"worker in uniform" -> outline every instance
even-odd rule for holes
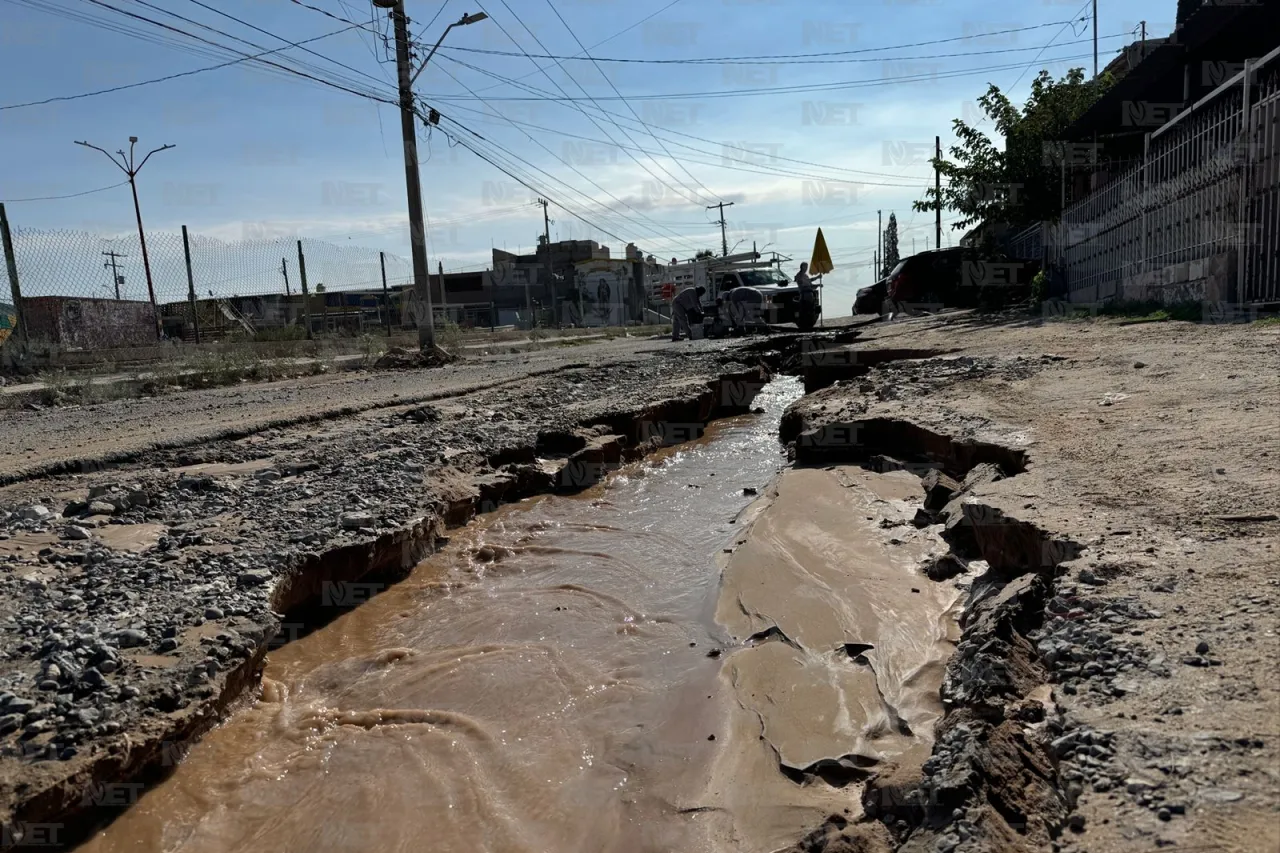
[[[686,336],[692,337],[690,322],[690,316],[695,315],[700,323],[702,313],[701,298],[705,293],[705,287],[698,286],[694,288],[687,288],[676,295],[672,302],[672,342],[679,341],[682,329]]]
[[[794,280],[799,289],[800,301],[799,310],[802,315],[815,316],[817,308],[817,286],[813,282],[808,272],[809,266],[808,262],[802,262]]]

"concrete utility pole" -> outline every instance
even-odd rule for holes
[[[110,268],[112,271],[112,282],[114,289],[116,300],[121,300],[121,293],[120,286],[121,280],[118,272],[117,259],[127,257],[127,255],[113,251],[105,251],[100,254],[109,257],[110,261],[104,262],[104,268]]]
[[[1092,5],[1092,28],[1093,50],[1093,76],[1096,81],[1098,75],[1098,19],[1097,0],[1093,0]]]
[[[161,320],[156,300],[136,186],[136,176],[153,154],[176,147],[171,144],[166,144],[148,153],[141,161],[135,165],[134,148],[139,138],[131,135],[129,152],[126,158],[124,150],[117,150],[118,159],[104,149],[83,141],[76,141],[77,144],[100,151],[128,176],[132,192],[149,297],[153,309],[156,328],[157,339],[161,339]]]
[[[19,282],[16,258],[4,204],[0,201],[0,246],[3,250],[10,287],[11,295],[17,320],[17,327],[14,333],[19,340],[25,340],[29,339],[24,303]]]
[[[942,211],[940,165],[942,155],[941,151],[940,136],[935,136],[935,199],[937,203],[935,225],[935,247],[941,249]]]
[[[448,313],[447,294],[446,295],[444,273],[442,261],[438,261],[438,275],[440,288],[440,292],[442,304],[442,314],[443,318],[446,323],[450,321]]]
[[[383,306],[385,313],[385,318],[386,332],[389,339],[392,335],[391,312],[391,307],[387,282],[385,264],[385,253],[381,251],[379,252],[383,299]]]
[[[197,345],[201,342],[201,335],[199,314],[194,282],[187,226],[182,225],[182,234],[185,266],[188,282],[188,302],[191,312],[194,331],[194,340]]]
[[[726,226],[726,221],[724,217],[724,208],[728,206],[733,206],[733,202],[727,203],[721,202],[716,205],[707,206],[706,209],[718,209],[720,213],[719,223],[722,233],[722,256],[727,256],[728,252]]]
[[[877,210],[878,222],[877,245],[877,258],[883,258],[883,252],[884,246],[883,239],[884,233],[883,231],[882,210]],[[877,275],[881,276],[882,271],[878,268]]]
[[[549,202],[543,198],[538,198],[536,202],[543,207],[544,215],[544,242],[546,254],[546,270],[548,286],[548,291],[551,295],[551,303],[554,321],[557,327],[561,326],[558,307],[559,303],[559,295],[556,291],[549,233],[549,214],[548,210]]]
[[[448,27],[415,72],[412,68],[407,18],[403,0],[372,0],[377,7],[390,10],[396,44],[396,56],[405,166],[407,199],[411,234],[411,249],[415,292],[421,305],[426,309],[426,323],[419,322],[419,345],[425,348],[434,345],[434,320],[431,299],[426,244],[425,222],[416,138],[416,111],[412,89],[413,83],[422,72],[447,33],[455,26],[471,24],[486,18],[484,13],[465,15],[458,21]]]

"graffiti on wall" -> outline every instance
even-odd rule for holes
[[[15,310],[13,306],[5,303],[0,303],[0,344],[3,344],[7,338],[11,335],[16,325],[17,318]]]

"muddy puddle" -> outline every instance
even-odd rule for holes
[[[790,471],[765,493],[785,462],[775,437],[782,409],[801,393],[797,381],[779,380],[758,399],[766,413],[718,422],[702,439],[629,466],[580,496],[535,498],[478,519],[400,583],[268,656],[261,695],[198,743],[170,777],[84,846],[81,851],[440,851],[511,853],[767,851],[786,845],[831,813],[857,807],[856,778],[813,767],[922,758],[937,714],[937,685],[950,644],[954,595],[931,589],[913,565],[930,546],[913,527],[880,527],[881,518],[909,518],[920,490],[915,478],[849,469]]]

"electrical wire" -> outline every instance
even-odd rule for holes
[[[828,54],[795,55],[795,59],[751,57],[749,61],[741,57],[664,59],[600,57],[590,55],[584,46],[583,52],[575,55],[529,54],[533,59],[551,59],[561,61],[589,61],[595,63],[666,65],[803,65],[841,64],[971,57],[1037,51],[1043,51],[1043,47],[1030,46],[1022,47],[910,56],[876,57],[872,58],[816,59],[811,58]],[[521,57],[520,53],[490,49],[455,46],[441,46],[442,51],[496,56]],[[897,48],[870,48],[850,53],[881,51],[921,46],[929,43],[918,43]],[[1077,41],[1063,42],[1058,46],[1091,43],[1093,39],[1082,39]],[[1101,39],[1129,38],[1129,32],[1099,37]],[[962,38],[973,39],[994,34],[976,34]]]
[[[890,187],[915,187],[919,183],[900,184],[871,182],[864,179],[855,180],[827,175],[818,175],[779,168],[765,169],[752,169],[742,165],[732,165],[723,161],[723,156],[720,163],[701,160],[692,160],[693,163],[749,173],[830,181],[838,183]],[[508,123],[570,138],[605,145],[614,144],[593,137],[585,136],[556,128],[505,118]],[[674,142],[672,144],[706,156],[717,156],[716,153]],[[456,106],[451,109],[461,110],[483,116],[490,116],[494,114],[472,108]],[[867,173],[874,176],[903,178],[903,176],[886,173]],[[726,142],[725,147],[733,148],[746,152],[751,150],[735,146],[730,146]],[[643,153],[652,155],[655,153],[642,148],[635,148]],[[787,160],[787,159],[770,154],[769,159]],[[497,126],[501,126],[494,122],[476,122]],[[840,167],[828,167],[834,169]]]
[[[630,96],[630,100],[679,100],[695,98],[705,99],[742,97],[867,88],[915,82],[933,82],[943,79],[952,79],[1023,67],[1021,63],[964,69],[948,72],[933,72],[865,80],[854,80],[780,87],[766,87],[733,91],[715,91],[662,93]],[[626,100],[626,97],[606,96],[585,99],[568,96],[511,97],[491,96],[491,100],[515,102],[532,101],[574,102],[585,100]],[[1092,54],[1054,57],[1051,61],[1069,61],[1089,58]],[[457,63],[494,77],[498,76],[486,70],[454,59]],[[440,101],[475,100],[458,96],[434,96]]]
[[[64,195],[11,199],[0,199],[0,203],[9,204],[15,203],[65,199],[80,197],[121,187],[127,185],[129,181],[123,181],[118,183],[96,189]]]
[[[574,173],[580,176],[598,190],[606,195],[614,201],[628,208],[634,212],[640,217],[646,221],[650,221],[644,213],[623,199],[617,197],[591,178],[584,174],[575,166],[553,152],[540,140],[535,138],[526,131],[520,131],[531,141],[533,142],[564,165],[571,169]],[[481,101],[487,103],[484,98],[477,95],[473,90],[445,68],[444,73],[465,89],[480,98]],[[463,129],[481,139],[485,139],[477,133],[456,120],[457,119],[450,119],[456,124]],[[519,129],[515,122],[511,120],[499,111],[494,111],[500,116]],[[639,224],[637,221],[619,212],[616,214],[635,224]],[[598,122],[591,122],[607,136],[612,140],[608,133],[601,128]],[[504,32],[513,43],[517,43],[503,27]],[[485,140],[488,144],[496,146],[496,143],[489,140]],[[578,107],[579,112],[587,115],[583,108]],[[644,166],[636,158],[632,157],[639,165]],[[652,177],[657,178],[652,172],[646,169]],[[654,228],[655,232],[661,231],[661,228]],[[502,28],[500,22],[498,27]],[[574,192],[581,192],[575,189]],[[548,74],[548,79],[552,79]],[[591,116],[587,116],[589,120]],[[552,80],[553,84],[556,81]],[[527,163],[528,161],[521,161]]]
[[[658,182],[679,194],[679,190],[654,172],[631,152],[627,151],[627,156]],[[505,0],[498,0],[507,11],[534,40],[539,46],[546,50],[542,42],[515,12]],[[695,204],[701,205],[703,201],[698,196],[697,192],[686,186],[666,168],[654,160],[653,162],[686,191],[692,195]],[[580,106],[575,105],[576,109],[589,119],[599,131],[616,144],[614,137]],[[568,70],[561,67],[569,79],[593,104],[597,102]],[[490,18],[517,48],[524,52],[523,48],[498,20]],[[543,70],[544,75],[562,95],[568,98],[568,94],[552,76]],[[634,144],[636,143],[614,119],[608,118],[611,123]],[[530,63],[542,70],[536,61],[530,58]]]
[[[1011,92],[1020,82],[1033,65],[1038,61],[1040,57],[1068,27],[1072,26],[1077,20],[1088,20],[1087,14],[1084,18],[1074,18],[1063,23],[1062,28],[1041,48],[1039,53],[1022,70],[1017,79],[1007,91]],[[1075,14],[1080,15],[1089,7],[1092,0],[1085,0],[1085,2]]]
[[[640,118],[640,116],[630,102],[624,99],[624,103],[635,118],[649,134],[652,139],[662,148],[667,157],[674,161],[689,178],[706,192],[708,196],[715,197],[714,193],[694,175],[689,170],[678,158],[674,157],[663,142],[655,134],[651,127]],[[546,0],[547,4],[573,38],[575,42],[584,53],[588,50],[557,9],[551,0]],[[593,65],[615,94],[621,96],[621,92],[596,61],[592,59]],[[654,162],[658,162],[654,156],[650,155]]]
[[[70,95],[55,96],[35,101],[14,104],[0,105],[0,110],[5,110],[44,105],[55,102],[70,101],[112,93],[168,81],[223,68],[249,61],[258,60],[264,56],[272,55],[299,45],[317,41],[350,31],[351,27],[345,28],[262,52],[258,54],[248,55],[213,65],[104,89]],[[388,99],[387,103],[396,103]]]
[[[282,42],[290,43],[290,40],[207,4],[201,0],[187,0],[198,6]],[[346,70],[367,78],[377,83],[389,82],[385,78],[381,79],[318,52],[305,47],[300,47],[304,52],[311,54]],[[263,49],[263,46],[229,34],[203,24],[198,25],[232,38],[257,49]],[[191,20],[155,6],[145,0],[133,0],[141,4],[167,13],[183,20]]]
[[[648,225],[599,202],[585,193],[490,140],[454,119],[442,115],[441,118],[449,121],[470,135],[464,143],[463,137],[443,131],[447,136],[468,150],[495,166],[522,185],[547,198],[559,207],[582,221],[597,227],[561,201],[557,201],[548,193],[533,186],[532,179],[518,177],[515,173],[521,170],[508,163],[505,167],[496,162],[505,155],[544,175],[584,198],[590,203],[598,205],[615,217],[636,227],[646,228],[657,235],[662,229]],[[641,218],[648,222],[647,216],[624,200],[618,198],[571,165],[566,163],[576,173],[615,201],[632,210]],[[482,152],[470,137],[480,141],[501,153],[486,150]],[[667,241],[685,239],[677,235],[673,237],[659,237]],[[602,228],[603,232],[616,239],[624,239]],[[538,144],[554,156],[554,152],[534,140]]]
[[[183,29],[113,5],[102,0],[85,0],[85,2],[116,12],[126,17],[147,23],[165,30],[230,53],[244,55],[243,51],[235,49],[187,31]],[[320,76],[269,60],[255,59],[263,64],[328,85],[353,91],[349,80],[345,86],[335,82],[332,77]],[[174,13],[161,10],[165,13],[227,37],[235,39],[258,48],[262,47],[211,27],[190,20]],[[143,0],[133,1],[150,8],[157,8]],[[359,94],[369,95],[368,91]]]

